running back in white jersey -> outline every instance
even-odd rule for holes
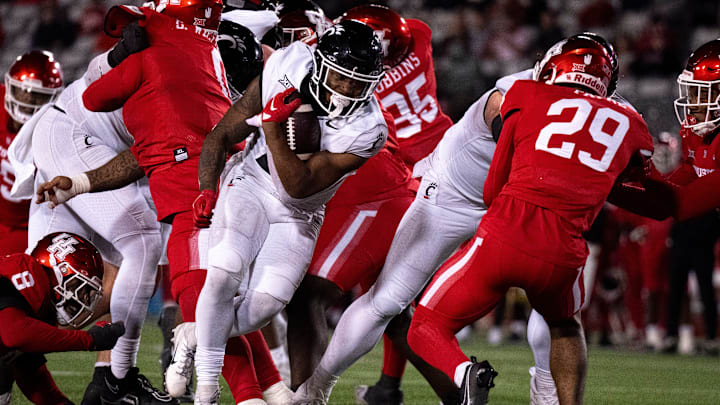
[[[377,154],[384,145],[388,134],[387,126],[377,100],[373,97],[365,107],[349,117],[329,120],[327,116],[317,116],[321,130],[321,150],[333,153],[350,153],[365,158],[369,158]],[[262,78],[262,101],[264,106],[277,94],[291,87],[300,89],[303,81],[309,74],[313,66],[313,48],[301,42],[295,42],[286,48],[274,52],[265,65]],[[312,195],[301,199],[292,198],[285,192],[274,168],[273,161],[265,142],[264,134],[261,134],[248,159],[243,160],[244,169],[258,177],[269,176],[255,160],[266,154],[273,188],[272,192],[283,202],[289,206],[308,211],[316,210],[329,201],[346,177],[355,172],[348,173],[331,186]]]

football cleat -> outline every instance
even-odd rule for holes
[[[462,400],[461,405],[484,405],[488,404],[489,389],[494,387],[494,379],[498,374],[492,367],[487,360],[478,363],[474,355],[471,359],[472,363],[466,370],[460,390],[461,390]]]
[[[195,400],[194,405],[218,405],[220,398],[220,390],[219,385],[198,385],[196,391]]]
[[[188,384],[191,380],[193,371],[194,357],[197,344],[197,340],[195,334],[195,322],[186,322],[177,326],[174,330],[174,335],[172,339],[173,345],[173,353],[171,362],[165,374],[165,386],[171,396],[177,398],[183,396],[186,392]]]
[[[117,379],[111,372],[107,372],[103,380],[103,391],[100,396],[100,405],[149,405],[178,404],[177,400],[170,397],[167,393],[160,391],[154,387],[144,375],[140,374],[138,368],[132,367],[124,379]]]
[[[355,398],[357,404],[368,405],[403,405],[403,392],[399,389],[386,388],[378,385],[369,386],[367,385],[358,385],[355,389]]]

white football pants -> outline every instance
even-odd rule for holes
[[[218,384],[226,342],[233,328],[233,334],[242,335],[263,327],[287,304],[302,280],[309,264],[324,215],[324,211],[306,212],[291,209],[282,203],[269,191],[272,187],[269,177],[260,179],[246,172],[239,165],[226,176],[220,191],[210,230],[210,243],[207,278],[198,300],[196,314],[198,345],[195,359],[199,384],[206,385]]]
[[[141,329],[147,312],[147,307],[154,290],[157,267],[164,246],[161,225],[156,219],[156,213],[150,197],[146,179],[142,179],[145,185],[138,182],[117,190],[79,195],[64,204],[52,209],[46,204],[32,204],[29,226],[29,249],[33,248],[39,239],[50,232],[65,231],[76,233],[96,243],[110,263],[120,264],[110,303],[112,322],[124,321],[126,331],[114,348],[111,356],[114,374],[118,377],[123,377],[129,368],[135,364]],[[58,175],[72,175],[99,167],[117,155],[118,151],[104,144],[100,138],[88,133],[64,113],[54,109],[48,109],[34,130],[32,143],[34,159],[37,167],[36,186]]]

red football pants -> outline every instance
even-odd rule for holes
[[[408,335],[408,342],[412,350],[429,363],[444,372],[452,379],[458,365],[469,360],[460,349],[454,334],[462,328],[490,312],[511,286],[524,288],[532,306],[549,321],[571,318],[581,308],[584,297],[582,268],[578,269],[558,266],[542,261],[485,234],[481,227],[471,241],[449,259],[439,270],[426,290],[414,315]]]

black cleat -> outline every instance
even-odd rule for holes
[[[110,374],[110,366],[105,366],[103,367],[95,367],[92,379],[86,389],[82,400],[81,405],[95,405],[101,403],[100,397],[105,389],[105,384],[104,382],[106,375]]]
[[[132,367],[124,379],[118,379],[108,370],[103,380],[103,386],[100,401],[92,404],[109,405],[158,405],[171,404],[175,405],[179,402],[167,394],[154,388],[145,376],[138,373],[138,368]]]
[[[355,387],[355,398],[357,404],[368,405],[403,405],[403,392],[398,388],[388,388],[377,385],[370,386],[364,385],[360,385]]]
[[[484,405],[488,404],[489,389],[494,387],[494,379],[498,374],[492,367],[487,360],[478,363],[474,355],[471,359],[472,365],[467,368],[463,380],[460,390],[462,397],[461,405]]]

